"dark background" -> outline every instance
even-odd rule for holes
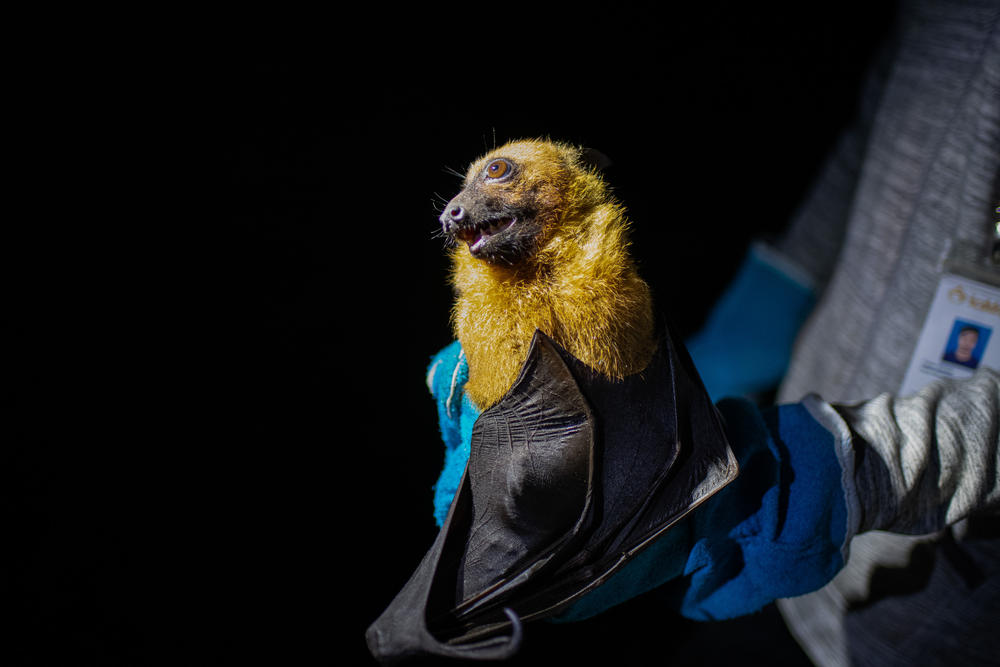
[[[424,375],[430,356],[450,341],[446,256],[435,232],[439,197],[451,198],[469,161],[511,138],[546,136],[598,148],[614,161],[606,174],[634,221],[634,254],[661,310],[685,336],[696,329],[753,240],[780,232],[854,108],[861,75],[892,17],[892,4],[857,3],[764,10],[744,4],[664,10],[651,3],[560,13],[498,6],[494,15],[436,15],[423,8],[366,10],[356,15],[282,23],[219,21],[190,41],[184,32],[172,41],[144,98],[130,95],[134,82],[154,76],[141,65],[120,69],[88,104],[103,121],[86,142],[91,150],[108,138],[123,156],[112,182],[97,163],[77,159],[80,176],[100,185],[102,205],[87,207],[92,220],[110,213],[121,225],[107,232],[86,225],[65,236],[35,238],[36,261],[16,275],[12,327],[18,373],[6,396],[13,436],[1,467],[8,565],[5,586],[16,616],[9,664],[370,664],[362,634],[409,576],[434,537],[430,492],[443,456]],[[642,598],[591,621],[571,626],[530,625],[521,665],[581,658],[704,664],[765,658],[773,664],[798,664],[772,608],[750,622],[694,625]]]

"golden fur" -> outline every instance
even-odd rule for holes
[[[479,178],[486,163],[497,157],[506,157],[520,166],[517,179],[490,185],[490,196],[515,199],[528,196],[537,204],[535,220],[542,224],[533,255],[509,266],[476,259],[462,242],[452,252],[452,281],[458,295],[452,314],[453,327],[467,357],[470,373],[465,392],[481,410],[496,403],[510,389],[525,359],[534,331],[539,328],[580,360],[606,376],[619,379],[644,369],[655,348],[650,290],[638,274],[628,252],[628,224],[623,207],[612,196],[598,172],[582,163],[580,148],[543,140],[516,141],[494,150],[471,165],[465,183]]]

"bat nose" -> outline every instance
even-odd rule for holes
[[[461,205],[452,203],[447,206],[439,219],[443,227],[446,232],[454,232],[457,227],[466,217],[466,210]]]

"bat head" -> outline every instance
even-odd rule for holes
[[[598,205],[607,197],[605,187],[590,158],[596,154],[586,149],[544,140],[522,140],[511,142],[484,155],[469,167],[462,189],[443,209],[439,218],[444,234],[457,244],[464,243],[473,258],[494,264],[516,265],[535,256],[539,250],[554,239],[569,220],[580,218],[576,214]]]

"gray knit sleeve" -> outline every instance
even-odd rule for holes
[[[848,538],[857,533],[875,529],[916,535],[934,532],[971,515],[1000,512],[1000,375],[983,367],[967,380],[936,381],[911,397],[898,397],[886,394],[852,406],[834,406],[821,417],[829,428],[850,438],[853,460],[842,460],[848,506],[853,512]]]

